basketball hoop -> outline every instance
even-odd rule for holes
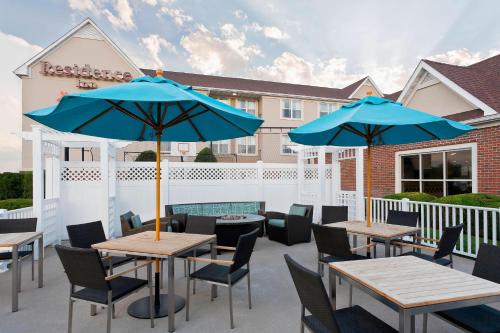
[[[188,154],[190,149],[189,148],[189,144],[187,143],[178,143],[178,150],[181,155],[184,156]]]

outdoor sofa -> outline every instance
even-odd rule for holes
[[[170,224],[172,231],[177,232],[184,232],[188,215],[221,217],[227,215],[241,215],[248,214],[265,216],[265,202],[261,201],[246,201],[242,202],[218,202],[196,203],[170,204],[165,206],[165,215]],[[265,234],[264,223],[264,217],[262,221],[254,222],[247,222],[243,219],[237,223],[231,224],[217,222],[216,229],[217,241],[219,245],[232,246],[236,246],[239,236],[250,232],[257,228],[259,229],[258,236],[261,237]]]

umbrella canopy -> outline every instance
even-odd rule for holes
[[[160,141],[181,141],[186,142],[213,141],[253,135],[257,128],[262,124],[263,120],[198,92],[189,87],[161,77],[151,77],[147,76],[132,80],[130,83],[65,95],[57,105],[27,113],[26,116],[49,127],[62,131],[114,139],[134,141],[156,141],[161,133]]]
[[[312,121],[289,132],[291,140],[300,144],[320,146],[324,145],[337,146],[367,146],[367,224],[370,225],[370,201],[371,159],[371,147],[375,145],[412,143],[437,139],[450,139],[466,133],[474,129],[470,126],[405,107],[400,103],[377,97],[369,96],[357,101],[343,106],[338,110],[328,115]]]

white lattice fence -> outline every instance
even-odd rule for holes
[[[132,164],[128,163],[120,164],[116,169],[116,180],[121,182],[126,181],[151,181],[156,179],[156,166],[152,163],[148,163],[145,165],[141,165],[146,163],[140,162],[136,162]]]
[[[87,162],[83,163],[79,162],[65,162],[61,169],[61,181],[65,182],[69,181],[82,182],[101,181],[101,173],[99,163],[93,162]]]
[[[267,166],[265,165],[263,169],[263,180],[266,182],[297,182],[297,169],[295,166],[289,167],[281,166],[275,165],[277,166]]]
[[[49,199],[43,200],[43,217],[42,226],[43,230],[44,244],[47,245],[59,243],[60,239],[59,231],[58,216],[58,209],[59,199],[55,198],[56,199]]]

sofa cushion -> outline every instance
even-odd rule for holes
[[[197,216],[203,215],[203,208],[201,204],[181,204],[177,205],[173,205],[172,208],[173,214],[180,214],[199,215]]]
[[[132,227],[133,229],[140,228],[143,226],[140,216],[141,215],[134,215],[131,217],[131,221]]]
[[[269,219],[268,223],[273,226],[283,228],[285,227],[285,220],[283,219]]]
[[[293,205],[290,207],[289,214],[289,215],[293,215],[304,216],[306,215],[306,211],[307,211],[306,207],[299,206]]]
[[[231,205],[229,213],[230,214],[238,215],[239,214],[258,214],[260,207],[260,203],[258,202],[232,202]]]
[[[231,207],[230,203],[203,203],[205,204],[200,204],[203,208],[202,207],[203,212],[202,216],[221,216],[230,214],[230,207]]]

